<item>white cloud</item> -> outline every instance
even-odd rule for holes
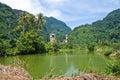
[[[31,13],[36,14],[40,12],[44,12],[42,7],[40,3],[39,4],[39,0],[1,0],[1,2],[6,4],[13,8],[14,9],[18,9],[27,11]]]
[[[61,19],[62,15],[62,13],[60,9],[60,8],[64,7],[62,5],[68,0],[46,0],[42,1],[42,0],[39,2],[43,2],[47,5],[43,5],[44,7],[44,15],[46,16],[50,16],[48,17],[52,16],[58,19]]]
[[[58,18],[60,17],[62,13],[61,12],[61,11],[56,9],[57,5],[56,6],[53,4],[58,3],[60,3],[64,1],[65,0],[44,0],[48,3],[50,3],[49,6],[49,8],[46,8],[44,4],[43,7],[41,4],[42,0],[40,3],[40,0],[1,0],[1,2],[6,4],[13,8],[13,9],[17,9],[24,10],[36,15],[37,14],[40,12],[41,12],[46,16],[52,16]],[[50,6],[51,6],[54,5],[54,7],[50,8]]]
[[[66,0],[45,0],[45,2],[54,4],[55,3],[61,3],[65,1]]]
[[[50,10],[52,11],[48,11],[48,12],[44,14],[50,17],[51,16],[55,17],[59,19],[60,18],[62,14],[60,10]]]
[[[47,3],[45,4],[49,6],[49,10],[51,8],[52,9],[56,9],[62,7],[60,8],[65,7],[63,5],[69,0],[44,0],[43,2]]]
[[[2,0],[0,1],[12,7],[13,8],[25,10],[27,10],[31,8],[30,4],[31,2],[32,1],[24,0],[24,2],[23,4],[23,0],[13,0],[15,1],[11,0]]]
[[[44,8],[39,1],[40,0],[32,0],[31,3],[31,12],[33,12],[35,14],[41,13],[39,12],[45,13],[44,10]]]

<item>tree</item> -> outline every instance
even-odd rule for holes
[[[42,53],[46,52],[45,46],[41,39],[40,35],[33,30],[29,31],[25,32],[27,33],[21,33],[19,38],[18,39],[16,45],[17,43],[17,47],[16,48],[18,49],[19,53],[17,54],[29,54]]]
[[[37,53],[41,53],[46,52],[46,50],[44,44],[41,39],[41,37],[39,33],[40,30],[44,22],[43,21],[43,17],[42,13],[38,14],[38,15],[36,18],[35,16],[31,14],[27,14],[25,13],[24,15],[19,18],[19,25],[23,27],[23,31],[21,32],[16,44],[18,46],[16,47],[19,52],[17,53],[20,54],[28,54],[33,53],[31,54]]]
[[[24,34],[25,30],[26,25],[25,27],[27,20],[27,15],[24,11],[24,14],[21,16],[20,17],[18,21],[19,21],[19,25],[23,26],[22,27],[23,32]]]
[[[90,43],[90,45],[89,43],[87,47],[89,51],[94,51],[95,49],[95,43]]]
[[[35,31],[40,31],[40,30],[44,23],[43,18],[43,14],[41,13],[38,14],[36,18],[34,15],[26,13],[24,13],[19,19],[19,25],[22,26],[22,30],[24,30],[22,32],[24,33],[29,30],[32,29],[37,30]]]
[[[41,13],[39,13],[37,17],[37,20],[36,25],[38,29],[38,32],[40,28],[41,30],[41,26],[42,27],[44,23],[43,14]]]

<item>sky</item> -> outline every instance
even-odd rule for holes
[[[8,5],[14,9],[18,9],[27,11],[35,15],[36,15],[41,12],[42,14],[43,12],[44,16],[46,16],[51,17],[51,16],[56,18],[64,22],[70,27],[73,29],[74,28],[80,25],[89,24],[90,24],[95,21],[100,20],[101,20],[110,12],[116,9],[120,8],[120,0],[0,0],[0,2],[4,3]]]

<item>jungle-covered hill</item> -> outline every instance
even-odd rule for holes
[[[76,27],[69,35],[69,42],[70,42],[74,45],[79,45],[77,46],[81,45],[85,44],[84,45],[92,43],[92,42],[97,43],[105,43],[109,42],[114,43],[120,43],[120,9],[116,9],[118,10],[115,10],[109,13],[103,20],[99,20],[95,22],[94,22],[91,24],[87,24]]]

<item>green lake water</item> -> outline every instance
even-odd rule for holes
[[[100,72],[104,72],[108,61],[105,57],[95,54],[88,53],[76,52],[78,53],[74,52],[71,52],[74,54],[68,53],[60,54],[58,53],[53,55],[47,54],[28,55],[17,56],[7,57],[3,57],[5,58],[1,57],[0,59],[0,63],[4,65],[13,65],[20,64],[24,63],[25,68],[29,73],[32,77],[36,78],[40,78],[48,76],[52,74],[55,75],[64,75],[69,76],[73,74],[84,73],[82,72],[91,71]],[[14,62],[17,61],[19,62]]]

